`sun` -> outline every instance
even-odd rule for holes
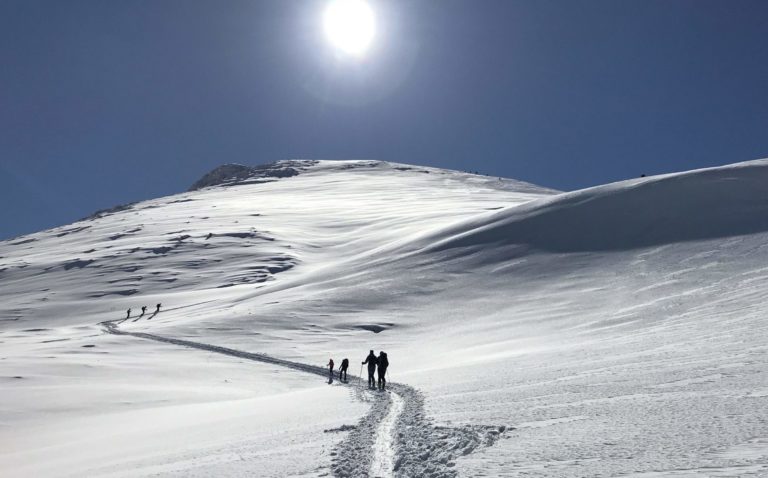
[[[325,9],[323,21],[326,35],[331,44],[339,51],[352,56],[359,57],[363,56],[370,46],[375,35],[375,17],[372,8],[363,0],[332,0]]]

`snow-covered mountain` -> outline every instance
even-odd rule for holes
[[[508,179],[378,161],[283,161],[259,167],[225,165],[206,175],[185,193],[106,210],[71,225],[0,242],[0,382],[0,468],[5,476],[316,476],[326,474],[338,476],[768,476],[767,289],[768,159],[723,167],[638,179],[567,193]],[[370,348],[389,353],[392,393],[378,393],[318,378],[329,359],[349,358],[354,376]]]

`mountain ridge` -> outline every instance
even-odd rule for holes
[[[78,476],[109,476],[128,467],[140,474],[238,476],[258,470],[276,476],[332,470],[328,452],[342,440],[355,450],[370,450],[370,435],[349,428],[370,406],[355,399],[361,392],[255,363],[245,364],[202,351],[225,350],[265,355],[322,370],[330,359],[362,360],[370,348],[389,353],[390,379],[413,386],[414,398],[403,403],[438,443],[428,450],[416,439],[413,457],[427,465],[443,459],[445,476],[632,476],[717,473],[726,476],[767,473],[767,453],[758,438],[768,436],[768,393],[765,388],[768,285],[768,231],[763,229],[768,164],[762,161],[621,182],[563,194],[513,180],[424,167],[361,160],[348,162],[317,161],[295,175],[277,178],[239,167],[211,176],[209,186],[104,212],[90,219],[0,243],[0,382],[0,415],[8,437],[0,468],[24,476],[59,476],[63,468]],[[513,431],[478,455],[467,424],[487,424]],[[202,350],[180,350],[162,341],[137,340],[143,336],[205,345]],[[114,323],[137,339],[103,333],[103,322]]]

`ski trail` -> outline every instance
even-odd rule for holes
[[[374,478],[393,478],[394,462],[395,451],[394,438],[396,424],[403,410],[403,400],[397,393],[389,393],[390,404],[388,412],[384,419],[379,423],[375,441],[373,447],[373,460],[371,466],[370,476]]]
[[[435,426],[425,416],[422,394],[416,389],[405,384],[388,383],[389,394],[382,394],[354,386],[358,377],[351,375],[346,385],[351,387],[358,399],[371,403],[371,409],[333,450],[331,467],[332,475],[341,478],[393,478],[423,476],[435,478],[453,478],[457,476],[454,460],[462,455],[466,455],[483,446],[491,446],[505,431],[515,429],[507,426],[467,425],[453,428]],[[100,323],[109,334],[131,336],[280,366],[328,378],[327,368],[281,359],[264,354],[250,352],[204,343],[172,338],[143,332],[129,332],[120,329],[115,321],[106,321]]]
[[[322,376],[327,378],[328,374],[328,369],[324,367],[314,366],[310,365],[277,358],[264,354],[248,352],[215,345],[172,338],[147,333],[135,332],[129,332],[122,330],[113,322],[103,322],[103,324],[107,332],[117,335],[125,335],[192,348],[228,355],[240,358],[272,364]]]

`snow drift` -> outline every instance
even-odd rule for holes
[[[768,159],[728,166],[631,180],[563,194],[530,202],[522,206],[509,208],[483,218],[469,220],[434,234],[434,251],[460,247],[479,247],[491,244],[525,244],[537,249],[556,252],[626,250],[657,245],[759,233],[768,231]]]

